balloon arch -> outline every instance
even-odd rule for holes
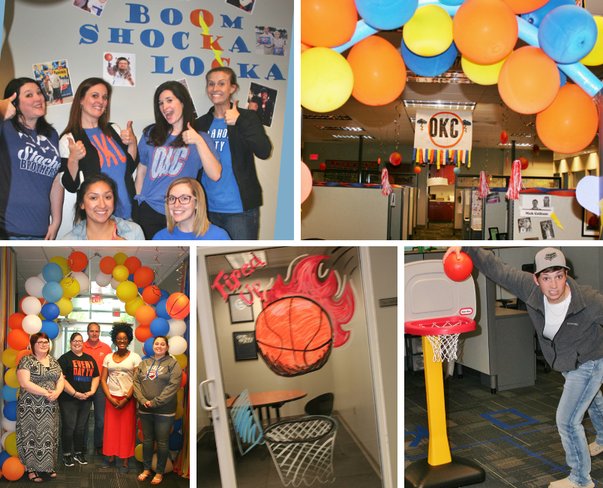
[[[16,480],[21,478],[25,470],[17,455],[15,427],[19,385],[16,374],[18,364],[22,357],[31,353],[29,346],[30,335],[43,331],[53,341],[60,333],[60,318],[68,316],[73,310],[72,299],[78,296],[82,290],[89,290],[90,278],[86,271],[89,263],[85,253],[75,250],[67,257],[55,256],[44,266],[39,275],[30,277],[25,281],[26,296],[19,302],[19,310],[11,314],[8,319],[7,347],[2,351],[2,362],[5,367],[2,395],[4,403],[2,414],[2,434],[0,442],[4,450],[0,454],[0,471],[7,480]],[[152,268],[143,265],[137,257],[119,252],[112,256],[105,256],[100,259],[99,271],[93,279],[101,287],[111,285],[118,299],[124,303],[126,313],[135,318],[134,337],[141,343],[145,355],[151,355],[154,337],[162,335],[168,337],[170,354],[176,358],[183,370],[181,387],[177,394],[178,402],[175,425],[169,439],[170,450],[177,451],[182,448],[183,442],[182,422],[185,409],[185,389],[187,382],[186,368],[188,364],[187,349],[187,319],[190,309],[189,298],[182,292],[169,293],[155,285],[155,273]],[[142,462],[142,443],[135,449],[135,457]],[[137,430],[139,440],[142,441],[142,431],[139,424]]]

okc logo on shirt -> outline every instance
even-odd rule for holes
[[[126,163],[126,157],[118,147],[114,140],[101,133],[99,137],[95,135],[92,138],[92,143],[98,152],[101,167],[109,167],[113,164],[115,166]]]
[[[152,180],[164,176],[169,176],[171,177],[178,176],[181,172],[188,157],[190,149],[186,146],[182,147],[163,147],[157,147],[154,151],[152,161],[150,165],[150,175]]]

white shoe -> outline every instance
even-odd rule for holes
[[[601,453],[603,452],[603,445],[601,445],[596,442],[593,442],[589,444],[589,451],[591,456],[596,456]]]
[[[590,481],[585,485],[580,485],[571,481],[569,477],[563,479],[552,482],[548,485],[551,488],[594,488],[595,485],[594,482]]]

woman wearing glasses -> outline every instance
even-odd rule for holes
[[[61,368],[57,360],[50,355],[50,339],[43,331],[30,336],[31,355],[24,356],[20,361],[17,367],[17,376],[20,386],[20,393],[17,403],[16,430],[16,439],[18,455],[26,469],[28,479],[33,482],[43,482],[45,477],[56,478],[55,465],[58,451],[59,429],[59,409],[58,398],[64,387],[64,380]]]
[[[83,352],[83,338],[80,333],[76,332],[70,336],[70,350],[61,356],[58,360],[65,378],[63,392],[59,398],[62,426],[62,448],[64,465],[68,467],[74,466],[75,462],[82,465],[88,464],[85,454],[86,450],[84,439],[93,397],[99,385],[99,373],[97,365],[93,357]]]
[[[154,235],[153,240],[230,240],[228,233],[223,229],[212,224],[208,221],[205,199],[205,194],[199,182],[192,178],[180,178],[170,183],[165,200],[165,213],[167,221],[167,227],[158,232]]]
[[[166,191],[171,182],[180,177],[188,177],[199,179],[202,172],[212,181],[217,181],[221,175],[221,165],[214,153],[212,141],[206,133],[198,132],[191,127],[194,120],[194,108],[192,100],[186,88],[178,81],[169,81],[160,85],[156,90],[154,96],[155,123],[145,128],[138,146],[140,160],[135,181],[137,206],[134,212],[134,219],[142,228],[147,239],[151,239],[157,232],[166,226],[164,202]]]

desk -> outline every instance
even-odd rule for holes
[[[280,409],[285,403],[297,400],[307,396],[307,392],[300,390],[272,390],[274,391],[256,392],[249,392],[249,398],[253,407],[258,410],[260,422],[263,422],[263,417],[262,408],[266,408],[267,419],[269,424],[271,418],[270,411],[270,407],[274,408],[276,412],[276,416],[277,420],[280,420]],[[236,399],[236,397],[231,397],[226,400],[226,408],[230,408]]]

